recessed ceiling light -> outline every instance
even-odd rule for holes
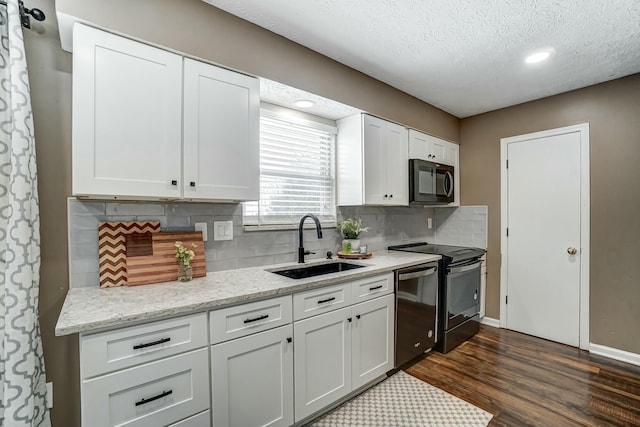
[[[315,103],[311,101],[307,100],[299,100],[294,102],[295,105],[300,108],[309,108],[315,105]]]
[[[540,51],[530,55],[526,57],[525,61],[530,64],[539,62],[543,61],[547,59],[551,56],[551,51],[547,50],[543,51]]]

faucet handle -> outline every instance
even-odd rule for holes
[[[332,255],[333,255],[332,251],[327,251],[326,256],[328,257],[325,259],[332,259]]]

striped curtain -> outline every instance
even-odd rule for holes
[[[17,0],[7,0],[7,6],[0,5],[0,424],[4,427],[33,426],[50,427],[50,418],[46,403],[46,383],[43,353],[38,317],[40,253],[39,216],[34,131],[29,84],[23,39]]]

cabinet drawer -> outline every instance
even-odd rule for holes
[[[207,346],[207,335],[206,312],[193,315],[172,319],[100,333],[88,335],[81,335],[80,342],[81,366],[81,377],[84,379],[147,362],[202,347]]]
[[[169,427],[211,427],[210,415],[210,411],[208,410],[206,411],[188,418],[171,425]]]
[[[215,344],[221,342],[277,327],[292,322],[292,305],[291,296],[284,296],[263,301],[255,302],[213,311],[210,312],[210,324],[211,344]]]
[[[156,427],[173,423],[209,408],[208,349],[204,348],[192,352],[171,357],[89,380],[84,381],[82,387],[82,425],[96,427]]]
[[[343,284],[341,285],[331,286],[295,294],[293,298],[294,312],[294,320],[298,320],[306,318],[347,306],[351,304],[351,291],[350,284]]]
[[[351,286],[352,294],[352,303],[357,303],[369,300],[390,293],[394,292],[394,277],[393,273],[388,273],[390,274],[363,279],[353,282]]]

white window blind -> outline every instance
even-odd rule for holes
[[[260,121],[260,201],[244,203],[243,216],[244,225],[297,225],[301,217],[307,213],[314,213],[322,223],[336,224],[335,197],[335,128],[325,125],[308,121],[284,118],[263,109]]]

